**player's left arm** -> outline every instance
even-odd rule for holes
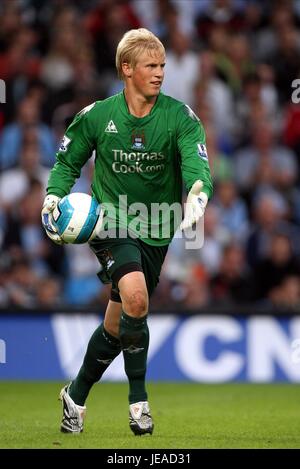
[[[189,191],[185,211],[185,215],[180,227],[183,229],[190,227],[199,220],[204,213],[207,203],[213,192],[213,187],[205,142],[205,131],[199,119],[189,107],[184,104],[180,109],[177,116],[177,144],[181,159],[181,170],[183,179],[187,189]]]

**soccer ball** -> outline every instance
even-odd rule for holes
[[[96,200],[86,193],[71,193],[61,199],[52,213],[53,224],[61,238],[65,243],[80,244],[85,243],[93,239],[96,235],[97,227],[99,226],[100,218],[100,205]]]

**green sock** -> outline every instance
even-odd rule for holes
[[[120,323],[120,340],[124,358],[125,367],[125,371],[129,381],[129,402],[130,404],[141,401],[147,401],[147,393],[145,387],[145,381],[147,357],[149,342],[149,333],[146,316],[139,318],[135,318],[122,312]]]
[[[110,364],[119,354],[121,350],[120,341],[105,330],[102,323],[94,332],[89,341],[83,363],[76,378],[72,382],[69,389],[69,395],[77,405],[83,406],[91,388],[94,383],[100,380],[104,372]]]

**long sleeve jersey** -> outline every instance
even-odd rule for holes
[[[78,113],[67,130],[56,157],[57,161],[50,173],[47,192],[62,197],[69,193],[76,180],[80,175],[81,169],[94,152],[95,158],[95,165],[92,183],[92,194],[105,207],[115,207],[115,224],[122,227],[125,223],[133,225],[143,207],[149,214],[141,213],[138,222],[139,237],[150,245],[165,245],[170,242],[180,222],[177,216],[171,213],[168,223],[170,231],[166,236],[161,229],[166,220],[163,213],[173,204],[180,204],[182,197],[182,179],[188,192],[197,179],[203,180],[203,191],[210,197],[212,193],[212,183],[205,143],[205,133],[201,122],[188,106],[172,98],[160,93],[150,113],[140,119],[130,114],[123,91],[116,95],[88,106]],[[127,205],[124,209],[124,200]]]

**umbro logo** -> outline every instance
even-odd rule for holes
[[[131,354],[135,354],[139,353],[145,349],[141,347],[137,347],[133,345],[131,345],[127,348],[124,348],[123,351],[126,351]]]
[[[113,360],[114,359],[98,359],[97,357],[96,361],[105,365],[109,365]]]
[[[110,133],[118,133],[118,131],[113,121],[111,120],[110,120],[105,130],[105,132]]]

